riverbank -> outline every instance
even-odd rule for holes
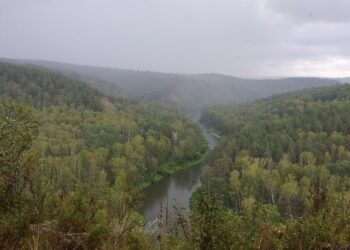
[[[168,216],[176,216],[177,212],[174,207],[180,208],[185,217],[189,216],[190,212],[190,199],[193,193],[201,184],[200,179],[205,170],[207,157],[211,151],[211,150],[215,148],[219,140],[216,136],[212,135],[204,125],[199,122],[199,114],[191,116],[192,120],[198,124],[207,142],[208,147],[206,151],[197,159],[180,164],[164,164],[164,171],[158,172],[159,176],[155,175],[153,176],[151,181],[143,183],[144,187],[143,191],[144,197],[144,201],[142,207],[140,208],[140,212],[143,216],[146,223],[149,222],[154,221],[160,213],[162,204],[167,204],[168,212]]]
[[[205,153],[201,154],[200,158],[185,162],[180,164],[172,162],[161,165],[156,175],[153,176],[147,180],[144,180],[141,184],[139,188],[144,189],[155,183],[160,181],[164,178],[170,175],[177,173],[177,172],[202,165],[205,162],[210,151],[209,147]]]

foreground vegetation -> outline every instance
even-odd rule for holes
[[[209,156],[209,166],[202,179],[202,187],[196,191],[191,200],[191,215],[189,219],[183,216],[179,207],[176,218],[170,218],[165,205],[155,223],[145,226],[141,215],[137,212],[142,187],[155,180],[178,169],[200,162],[207,148],[199,129],[188,119],[171,109],[106,97],[82,83],[48,71],[27,66],[0,65],[0,146],[0,248],[9,249],[348,249],[350,245],[350,85],[314,89],[276,96],[252,103],[208,108],[203,113],[202,120],[225,137],[224,141]]]

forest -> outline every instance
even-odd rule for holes
[[[349,249],[350,242],[350,85],[336,85],[280,94],[256,101],[239,104],[211,106],[203,110],[201,120],[213,131],[223,138],[218,146],[207,154],[208,147],[199,127],[186,116],[167,106],[107,96],[81,82],[59,73],[35,66],[0,63],[0,249],[221,249]],[[192,196],[190,218],[184,217],[179,207],[177,217],[169,218],[165,210],[153,228],[145,224],[138,208],[142,202],[142,190],[151,183],[192,163],[205,160],[209,164],[200,180],[202,184]]]
[[[121,246],[126,240],[125,235],[132,237],[133,230],[142,224],[142,218],[136,211],[142,199],[141,190],[154,181],[187,165],[183,164],[201,160],[207,150],[207,145],[198,127],[188,118],[169,108],[145,103],[138,103],[121,99],[109,98],[88,87],[85,83],[68,78],[59,73],[32,66],[18,66],[0,63],[0,128],[0,159],[1,163],[0,176],[1,191],[0,196],[0,248],[26,248],[28,239],[31,248],[39,247],[68,249],[78,246],[92,248],[106,244]]]
[[[217,215],[217,220],[223,219],[220,227],[227,227],[224,234],[220,236],[229,239],[222,249],[235,245],[246,244],[252,249],[347,249],[350,245],[350,106],[350,85],[336,85],[329,87],[316,88],[274,96],[254,102],[237,105],[217,106],[208,108],[203,112],[202,121],[208,124],[212,129],[225,136],[225,140],[211,155],[209,161],[210,167],[203,179],[203,191],[209,201],[221,204],[219,210],[226,211],[226,215]],[[210,215],[215,217],[215,209],[210,211]],[[212,225],[211,230],[216,229]]]

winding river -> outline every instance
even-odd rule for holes
[[[158,182],[154,183],[144,190],[144,196],[145,194],[144,204],[141,210],[141,214],[144,216],[145,222],[154,221],[160,213],[161,202],[163,205],[163,210],[167,205],[168,209],[168,212],[170,216],[175,213],[172,205],[176,205],[179,209],[181,207],[185,216],[187,216],[189,212],[189,200],[192,194],[200,184],[200,178],[204,171],[206,166],[202,165],[186,169],[164,178]],[[207,129],[203,124],[199,123],[200,114],[196,114],[190,118],[199,125],[208,143],[210,149],[213,149],[218,143],[218,139],[212,134],[208,133]]]

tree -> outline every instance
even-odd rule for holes
[[[287,202],[288,206],[289,214],[292,214],[291,208],[292,200],[297,196],[298,192],[298,185],[293,175],[289,174],[286,179],[284,183],[281,187],[281,197]]]
[[[29,228],[31,224],[37,223],[43,219],[47,205],[48,189],[42,176],[45,170],[29,151],[33,138],[33,132],[36,127],[36,123],[33,117],[32,110],[9,99],[1,97],[0,102],[0,200],[0,248],[18,247],[20,240],[26,237],[29,233]]]

